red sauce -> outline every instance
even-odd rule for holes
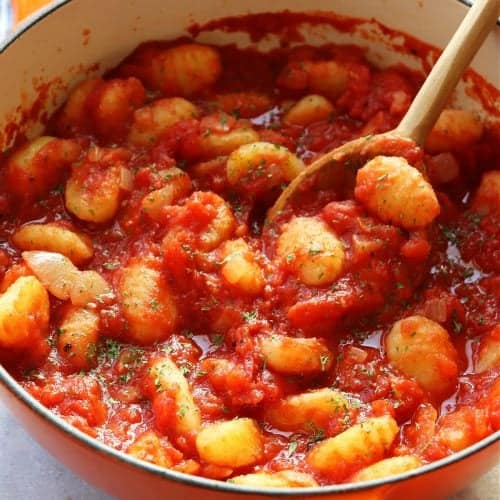
[[[91,242],[93,253],[77,263],[80,270],[94,270],[106,280],[111,291],[82,307],[98,320],[97,341],[88,342],[83,357],[76,352],[78,340],[63,341],[71,311],[82,310],[73,297],[57,298],[51,287],[49,325],[35,315],[41,334],[8,345],[0,307],[0,359],[25,389],[69,423],[114,448],[179,471],[223,480],[253,472],[290,470],[307,474],[305,485],[347,482],[361,469],[383,458],[410,455],[422,464],[447,456],[489,435],[500,427],[498,372],[499,229],[498,192],[477,188],[498,164],[497,130],[487,122],[468,144],[452,142],[449,151],[430,154],[405,141],[388,144],[386,150],[428,173],[440,203],[440,216],[424,227],[409,229],[383,221],[353,194],[358,166],[344,162],[303,191],[271,225],[264,218],[286,179],[279,161],[265,161],[233,183],[226,172],[229,151],[219,141],[236,133],[287,148],[307,164],[320,154],[361,135],[394,129],[417,91],[420,78],[400,67],[380,71],[370,65],[358,47],[282,48],[267,54],[228,46],[216,48],[219,58],[192,75],[179,61],[170,63],[164,52],[179,46],[179,42],[143,44],[107,77],[92,84],[52,118],[46,133],[61,137],[39,149],[27,163],[33,170],[24,171],[15,151],[0,165],[0,289],[4,299],[20,277],[40,274],[21,254],[22,250],[46,250],[55,242],[19,241],[19,230],[25,225],[54,223]],[[395,321],[415,316],[426,317],[445,332],[447,352],[435,367],[434,379],[445,387],[428,386],[388,357],[387,344]],[[315,220],[339,241],[345,257],[339,273],[327,282],[309,283],[294,259],[311,259],[323,253],[313,240],[307,253],[280,254],[279,239],[287,223],[302,217]],[[253,419],[259,431],[256,456],[239,467],[209,459],[200,450],[199,436],[204,426],[238,417]],[[386,415],[398,428],[383,450],[368,440],[363,444],[374,459],[345,456],[325,471],[312,459],[313,450],[352,427]],[[326,61],[335,61],[348,75],[335,95],[327,95],[331,112],[304,125],[286,115],[291,103],[318,91],[313,74]],[[197,107],[193,113],[160,130],[151,122],[152,104],[163,98],[164,77]],[[284,30],[289,41],[301,40],[295,26],[305,17],[290,14],[251,16],[253,40],[272,30]],[[345,403],[325,412],[324,402],[296,417],[288,397],[322,389],[340,396]],[[284,366],[264,346],[285,339],[312,348],[313,360],[301,354]],[[163,379],[155,363],[173,361],[178,372]],[[222,22],[229,31],[248,27],[249,19],[235,18]],[[193,399],[179,400],[179,373]],[[326,17],[345,29],[361,21]],[[258,276],[252,281],[237,275],[249,265]],[[164,190],[179,180],[183,179],[176,195]],[[293,423],[275,416],[281,407]],[[193,31],[220,27],[219,21]],[[99,219],[109,201],[110,214]],[[49,167],[51,176],[36,177]],[[228,265],[243,258],[232,272]],[[175,164],[190,177],[172,170]],[[142,267],[132,280],[134,265]],[[325,15],[305,19],[325,21]],[[280,352],[293,356],[293,347]],[[68,201],[72,188],[79,194]]]

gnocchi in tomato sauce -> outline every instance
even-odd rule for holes
[[[0,359],[28,392],[71,425],[122,452],[165,468],[243,485],[297,487],[364,481],[409,471],[465,448],[500,428],[499,244],[500,213],[499,126],[467,110],[445,109],[422,150],[405,140],[387,145],[388,155],[367,157],[363,164],[340,163],[311,181],[271,223],[265,215],[283,188],[321,154],[355,137],[388,130],[399,124],[422,79],[405,68],[376,69],[358,48],[333,46],[280,49],[268,53],[184,42],[143,44],[107,76],[79,82],[42,136],[17,147],[0,160]]]

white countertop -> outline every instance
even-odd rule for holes
[[[55,460],[30,438],[23,428],[15,422],[0,400],[0,500],[110,500],[108,496],[84,482]],[[449,500],[500,500],[500,466],[499,466],[468,488]]]

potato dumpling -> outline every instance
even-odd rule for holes
[[[173,465],[173,461],[162,446],[159,436],[153,431],[148,431],[136,438],[134,442],[129,447],[126,452],[127,454],[132,456],[135,458],[163,467],[169,468]]]
[[[220,57],[216,49],[208,46],[193,43],[180,45],[162,51],[153,57],[152,66],[152,82],[155,88],[161,91],[168,96],[175,96],[190,97],[208,88],[218,80],[222,70]]]
[[[31,341],[46,338],[48,334],[49,317],[50,315],[48,294],[43,286],[35,276],[24,276],[18,278],[0,297],[0,348],[20,350],[32,347]]]
[[[81,147],[76,141],[56,138],[48,136],[41,136],[29,142],[13,152],[5,162],[5,181],[10,193],[27,202],[33,201],[48,195],[49,191],[57,186],[65,169],[69,167],[71,163],[77,160],[81,152]]]
[[[97,359],[97,346],[99,334],[99,317],[96,312],[79,307],[72,307],[66,313],[57,331],[57,346],[60,356],[66,360],[68,364],[74,371],[88,370],[96,366]]]
[[[472,208],[478,211],[482,214],[496,213],[500,213],[500,170],[494,170],[483,173],[480,184],[472,200]]]
[[[469,110],[449,109],[445,109],[441,113],[437,121],[428,136],[425,142],[425,150],[433,154],[461,150],[466,150],[480,139],[483,133],[483,125],[479,116],[475,113]]]
[[[254,295],[261,292],[265,284],[264,276],[262,270],[256,261],[254,253],[243,239],[226,241],[221,248],[221,254],[222,264],[220,270],[221,274],[225,281],[238,290],[244,293]]]
[[[231,483],[249,486],[277,488],[298,487],[313,487],[318,486],[318,484],[313,477],[309,474],[292,470],[284,470],[276,472],[259,472],[233,477],[227,481]]]
[[[481,338],[475,364],[477,372],[482,372],[489,369],[500,367],[500,325],[497,325]]]
[[[312,423],[317,428],[324,428],[324,426],[330,419],[341,420],[348,414],[351,407],[351,403],[341,392],[328,388],[324,388],[290,396],[282,400],[269,406],[264,412],[264,418],[274,426],[280,429],[292,432],[301,431],[305,432],[310,431]]]
[[[62,134],[65,135],[71,132],[72,127],[77,126],[82,126],[89,118],[86,105],[89,95],[104,81],[100,78],[92,78],[81,82],[72,90],[60,112],[56,122],[58,131]]]
[[[249,418],[240,418],[232,420],[209,424],[200,431],[196,439],[196,447],[201,459],[208,463],[223,467],[238,468],[253,465],[262,460],[264,452],[263,445],[263,437],[258,426],[255,421]]]
[[[222,132],[212,131],[209,133],[203,132],[201,136],[198,138],[197,147],[199,157],[206,160],[228,155],[242,146],[247,144],[254,143],[259,140],[259,135],[254,129],[247,125],[240,125],[228,131]]]
[[[399,474],[415,469],[423,465],[422,461],[417,456],[411,455],[405,455],[403,456],[397,456],[382,460],[361,470],[355,474],[350,479],[351,482],[359,482],[375,480]]]
[[[297,101],[286,113],[283,118],[283,122],[287,124],[299,125],[306,126],[312,123],[324,120],[326,120],[332,116],[334,112],[334,108],[330,101],[320,95],[314,94],[310,94]]]
[[[384,416],[370,418],[363,422],[355,425],[334,437],[326,439],[314,447],[306,456],[306,461],[316,471],[332,477],[336,481],[342,480],[357,470],[380,460],[390,447],[399,430],[396,422],[391,416]]]
[[[15,245],[22,250],[42,250],[59,253],[69,258],[75,265],[79,265],[87,261],[93,257],[93,246],[90,238],[74,229],[57,223],[48,223],[44,224],[28,224],[21,227],[13,234],[12,239]]]
[[[440,213],[439,203],[432,187],[417,169],[409,165],[405,158],[397,157],[377,156],[368,162],[357,172],[356,183],[354,194],[356,199],[364,205],[373,214],[383,221],[409,230],[422,228],[431,223]]]
[[[331,284],[338,278],[342,271],[344,263],[344,248],[342,243],[324,222],[314,217],[294,217],[289,223],[285,225],[277,243],[277,255],[288,269],[294,273],[305,285],[316,286]]]
[[[314,93],[327,97],[329,99],[335,99],[344,92],[348,82],[349,74],[348,70],[342,65],[333,60],[325,61],[316,61],[306,60],[304,61],[293,61],[284,67],[278,79],[278,85],[293,90],[309,90]]]
[[[164,186],[148,193],[143,199],[141,203],[141,212],[153,220],[158,222],[162,221],[163,208],[176,203],[181,198],[188,195],[192,189],[192,184],[189,175],[182,170],[176,167],[172,167],[161,172],[160,174],[165,184]]]
[[[126,130],[132,118],[135,109],[144,104],[145,100],[145,90],[142,84],[137,78],[131,77],[132,78],[106,80],[101,83],[94,95],[92,95],[90,104],[92,121],[95,129],[101,137],[109,139],[119,139],[126,134]],[[98,96],[98,100],[92,103],[93,99]]]
[[[278,372],[286,374],[315,374],[327,371],[330,367],[332,362],[331,358],[331,354],[323,339],[315,338],[295,338],[274,334],[269,336],[264,336],[260,338],[260,347],[266,363],[268,367]]]
[[[224,199],[214,193],[208,193],[194,192],[190,200],[198,202],[210,207],[213,211],[213,216],[211,219],[199,233],[198,242],[199,248],[204,251],[210,251],[218,247],[224,241],[230,238],[236,226],[236,221],[231,210]]]
[[[229,183],[237,188],[261,192],[279,185],[284,181],[288,182],[294,179],[305,167],[301,160],[284,147],[266,142],[254,142],[241,146],[230,154],[226,167],[226,174]]]
[[[238,118],[254,118],[264,113],[272,107],[272,100],[268,95],[252,91],[244,91],[240,92],[230,92],[216,95],[213,100],[216,108]]]
[[[97,163],[85,163],[72,168],[72,173],[66,184],[65,199],[66,209],[78,218],[84,221],[98,223],[106,223],[114,217],[119,207],[120,202],[122,175],[122,167],[118,165],[112,165],[108,167],[104,167]]]
[[[178,435],[185,435],[199,430],[201,423],[200,412],[193,399],[189,385],[186,378],[174,362],[168,356],[164,356],[153,361],[148,371],[148,376],[153,383],[156,394],[160,394],[164,391],[175,400],[175,416],[173,420],[174,432]]]
[[[128,324],[128,334],[131,340],[140,344],[148,345],[166,338],[173,332],[177,317],[177,308],[168,286],[160,272],[146,260],[132,260],[121,272],[118,288],[123,310],[123,314]]]
[[[154,100],[150,105],[136,109],[133,116],[133,120],[128,137],[128,141],[139,146],[150,146],[154,145],[165,131],[180,121],[196,118],[199,113],[197,107],[188,100],[178,97]]]
[[[439,324],[423,316],[415,315],[403,319],[396,322],[386,337],[385,342],[387,358],[392,365],[404,374],[415,379],[421,387],[437,398],[445,397],[455,390],[458,375],[457,354],[447,331]]]
[[[105,80],[101,78],[90,79],[79,84],[71,93],[56,122],[58,131],[63,135],[67,135],[77,132],[87,132],[91,131],[108,140],[121,140],[125,135],[135,109],[143,105],[146,99],[145,90],[140,80],[134,77],[128,78],[117,78]]]

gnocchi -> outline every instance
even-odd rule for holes
[[[425,148],[431,153],[441,153],[451,151],[458,151],[467,149],[475,143],[479,141],[483,133],[483,125],[481,120],[478,115],[469,110],[451,109],[445,109],[441,113],[437,121],[428,136],[425,143]]]
[[[5,170],[5,179],[10,191],[19,198],[28,202],[33,201],[48,194],[50,190],[56,187],[64,171],[75,161],[80,157],[81,147],[76,141],[56,138],[49,136],[42,136],[28,143],[19,149],[7,159]]]
[[[482,338],[480,343],[476,359],[476,368],[478,372],[484,372],[484,371],[492,368],[496,368],[500,366],[500,325],[497,325]]]
[[[220,56],[214,48],[205,45],[195,44],[184,44],[162,51],[153,58],[152,65],[152,82],[154,86],[168,96],[175,96],[190,97],[215,83],[221,74],[221,65]]]
[[[285,148],[280,146],[265,142],[254,142],[252,143],[243,145],[231,153],[227,161],[226,172],[227,178],[229,183],[242,189],[249,185],[256,185],[259,191],[268,189],[277,186],[283,181],[292,181],[305,167],[302,161]]]
[[[260,472],[236,476],[230,479],[231,483],[251,486],[276,488],[299,487],[314,487],[319,485],[310,474],[288,470],[283,470],[278,472]]]
[[[260,340],[260,347],[266,363],[270,368],[278,372],[288,374],[312,374],[324,372],[330,368],[332,361],[330,352],[326,344],[322,339],[312,338],[295,338],[274,334],[269,336],[263,336]]]
[[[144,260],[133,260],[122,270],[118,285],[118,293],[120,297],[124,316],[128,325],[128,334],[131,340],[140,344],[151,344],[156,341],[162,340],[169,336],[174,330],[177,318],[177,307],[167,284],[158,270],[152,263]]]
[[[293,105],[286,113],[283,119],[284,122],[290,124],[306,126],[319,121],[326,120],[333,116],[335,109],[329,100],[317,94],[312,94],[302,98]]]
[[[175,400],[175,414],[173,420],[174,432],[178,435],[187,435],[193,432],[198,432],[201,425],[200,411],[194,401],[188,382],[183,374],[173,361],[168,357],[162,357],[155,360],[149,368],[148,375],[154,386],[154,390],[156,394],[160,394],[164,392]]]
[[[158,142],[159,138],[171,127],[180,121],[196,118],[199,115],[197,107],[189,101],[185,99],[177,97],[160,99],[145,107],[139,108],[134,111],[133,119],[128,136],[128,140],[135,145],[144,146],[151,146]]]
[[[99,317],[94,311],[83,308],[72,307],[66,314],[57,331],[57,345],[60,356],[65,359],[70,367],[75,371],[88,370],[96,366],[97,360],[97,349],[99,333]]]
[[[58,253],[63,255],[70,259],[75,265],[79,265],[91,259],[94,253],[91,239],[87,236],[79,232],[72,228],[55,223],[48,223],[44,224],[28,224],[20,228],[13,234],[12,239],[15,245],[22,250],[43,250]]]
[[[201,458],[208,463],[224,467],[237,468],[248,466],[258,463],[263,457],[264,452],[263,445],[263,438],[256,422],[249,418],[241,418],[233,420],[213,423],[203,428],[196,437],[196,448]]]
[[[359,469],[372,464],[382,459],[394,440],[399,429],[395,420],[389,416],[370,418],[363,422],[355,425],[334,437],[324,440],[316,446],[308,453],[306,460],[313,469],[338,480],[342,479]]]
[[[293,395],[271,406],[264,411],[264,418],[274,426],[285,431],[295,432],[299,431],[306,432],[311,430],[311,428],[324,428],[330,419],[340,420],[350,415],[351,403],[345,395],[338,391],[327,388],[323,388],[304,393]]]
[[[325,223],[315,217],[294,217],[289,223],[285,225],[278,239],[276,251],[278,257],[286,268],[290,269],[305,285],[319,286],[333,283],[342,272],[345,257],[343,244],[328,227]]]
[[[457,359],[457,354],[447,331],[437,323],[425,317],[416,315],[405,318],[396,322],[391,329],[386,338],[386,351],[389,362],[404,374],[415,378],[420,385],[433,396],[438,397],[448,395],[453,391],[456,385],[458,372]]]
[[[259,265],[255,259],[255,255],[243,239],[228,241],[221,246],[221,256],[222,260],[221,269],[221,273],[223,277],[228,284],[245,293],[250,294],[257,294],[261,292],[265,284],[263,273]]]
[[[423,465],[422,461],[417,456],[411,455],[406,455],[402,456],[397,456],[382,460],[359,471],[351,477],[351,482],[359,482],[375,480],[403,473],[417,468]]]
[[[431,223],[440,213],[439,203],[432,187],[417,169],[409,165],[405,158],[377,156],[365,164],[358,172],[356,177],[355,198],[362,203],[375,215],[383,221],[396,225],[408,230],[422,228]]]
[[[119,165],[114,165],[104,168],[97,164],[85,164],[73,167],[71,175],[66,184],[65,196],[66,208],[78,218],[84,221],[98,223],[104,223],[113,218],[118,210],[120,202],[121,188],[123,174],[122,169]]]
[[[161,222],[164,207],[175,203],[183,197],[187,196],[192,191],[192,184],[188,175],[183,171],[175,166],[162,172],[161,176],[165,183],[163,187],[152,191],[143,198],[141,204],[141,212],[146,215],[154,221]]]
[[[0,297],[0,347],[9,349],[22,350],[29,348],[31,343],[40,339],[45,339],[48,335],[48,331],[50,315],[48,294],[42,284],[33,276],[24,276],[17,279]]]

